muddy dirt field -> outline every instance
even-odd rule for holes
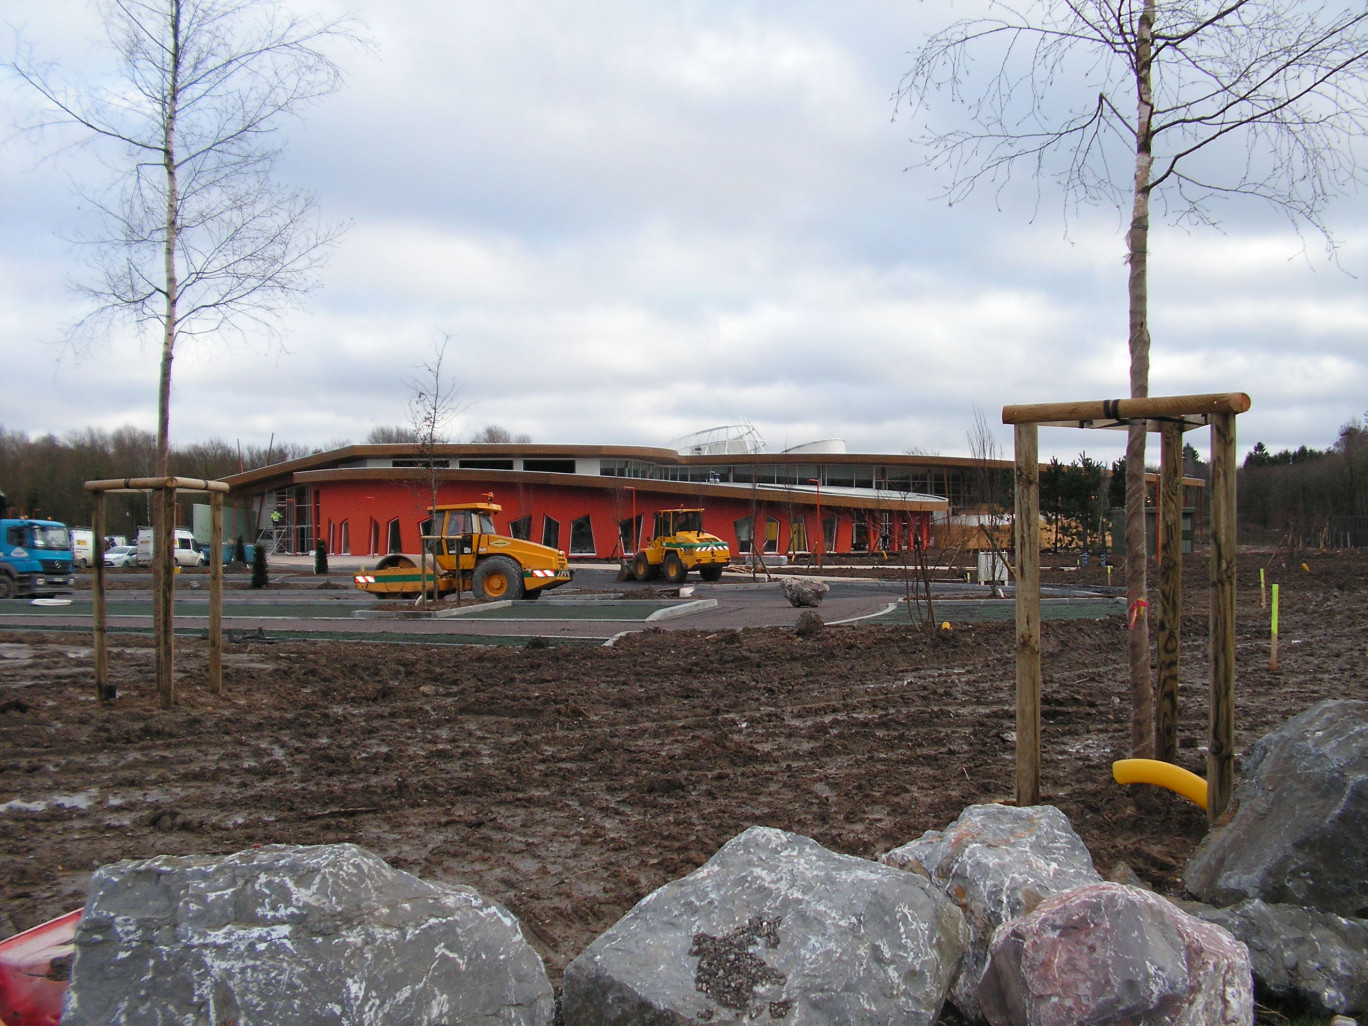
[[[1000,623],[921,633],[910,627],[832,626],[805,640],[779,627],[735,631],[645,630],[609,648],[467,648],[339,643],[228,644],[223,697],[204,690],[202,642],[178,641],[179,704],[167,713],[155,707],[149,639],[115,634],[110,666],[119,699],[107,708],[95,704],[88,634],[0,632],[0,936],[81,906],[91,868],[117,860],[166,853],[227,853],[257,844],[355,842],[420,877],[470,885],[516,912],[556,984],[566,963],[646,893],[702,864],[723,842],[754,823],[800,832],[837,851],[871,857],[948,823],[968,804],[1011,798],[1013,768],[1014,630]],[[1125,789],[1111,782],[1110,762],[1125,755],[1129,728],[1123,621],[1116,619],[1044,623],[1044,798],[1067,812],[1104,876],[1121,860],[1161,892],[1176,893],[1183,862],[1206,828],[1204,812],[1165,791]],[[1299,554],[1294,561],[1240,554],[1237,726],[1240,753],[1275,724],[1324,697],[1368,698],[1367,555]],[[1181,763],[1204,774],[1207,591],[1205,560],[1189,556],[1185,576]],[[1280,672],[1269,669],[1268,612],[1260,608],[1259,567],[1281,585]],[[1104,574],[1095,568],[1045,572],[1047,583]]]

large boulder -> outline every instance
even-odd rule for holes
[[[992,1026],[1066,1026],[1083,1023],[1102,1026],[1247,1026],[1253,1020],[1253,990],[1248,951],[1224,930],[1188,915],[1163,898],[1141,889],[1103,881],[1046,898],[1031,914],[1004,924],[995,935],[977,998]]]
[[[1251,899],[1220,910],[1196,903],[1184,903],[1182,907],[1203,920],[1220,925],[1249,948],[1255,980],[1266,990],[1330,1012],[1353,1014],[1368,1012],[1368,920],[1352,919],[1291,905],[1270,905],[1258,899]]]
[[[1300,905],[1352,918],[1368,918],[1368,701],[1331,700],[1321,702],[1278,727],[1253,746],[1226,817],[1206,836],[1184,870],[1186,887],[1209,904],[1225,906],[1253,897],[1270,903]]]
[[[809,578],[785,577],[780,584],[781,595],[795,607],[816,607],[820,605],[825,595],[830,589],[826,582]]]
[[[316,1026],[386,1022],[410,1024],[483,1023],[500,1026],[548,1026],[554,1015],[554,998],[540,958],[526,942],[514,917],[468,888],[437,885],[396,870],[357,845],[343,844],[310,847],[273,845],[228,856],[157,857],[99,868],[75,938],[76,953],[62,1026],[179,1026],[190,1022],[242,1026]]]
[[[725,844],[703,867],[647,896],[565,968],[563,1006],[565,1026],[615,1026],[782,1022],[786,1025],[898,1026],[935,1022],[962,948],[963,919],[954,905],[924,879],[870,861],[831,852],[805,836],[755,826]]]
[[[943,831],[928,831],[921,837],[882,856],[882,862],[924,875],[943,890],[965,915],[970,940],[951,990],[951,1000],[968,1018],[981,1018],[977,992],[995,930],[1003,923],[1031,912],[1049,895],[1100,881],[1087,849],[1063,813],[1053,806],[1018,807],[989,804],[968,807]]]

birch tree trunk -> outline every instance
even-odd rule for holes
[[[179,224],[179,206],[176,149],[177,114],[180,97],[181,34],[181,0],[172,0],[169,11],[170,23],[166,101],[162,112],[163,124],[162,153],[166,189],[163,257],[165,314],[158,391],[158,411],[156,475],[164,479],[169,477],[169,411],[173,361],[177,327],[178,274],[176,262]],[[162,501],[159,495],[153,506],[154,557],[153,561],[154,633],[158,640],[155,651],[155,671],[166,708],[173,699],[174,657],[172,646],[175,572],[174,505]]]
[[[1155,13],[1155,0],[1146,0],[1136,31],[1135,70],[1138,104],[1132,222],[1127,236],[1128,258],[1130,397],[1141,398],[1148,396],[1150,340],[1147,311],[1147,275],[1150,185],[1153,156],[1152,38]],[[1126,451],[1126,491],[1125,520],[1129,674],[1132,704],[1131,747],[1133,757],[1152,758],[1154,747],[1154,694],[1151,674],[1147,598],[1146,484],[1145,477],[1146,423],[1129,426]]]

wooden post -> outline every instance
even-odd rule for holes
[[[1016,673],[1016,804],[1021,807],[1040,804],[1040,700],[1041,694],[1039,560],[1039,494],[1038,429],[1035,424],[1018,424],[1015,428],[1015,509],[1014,524],[1016,595],[1015,607],[1017,642]]]
[[[211,520],[209,618],[208,627],[208,682],[210,692],[217,696],[222,694],[222,596],[223,574],[223,492],[210,491]]]
[[[161,568],[153,603],[160,608],[158,635],[154,642],[158,653],[157,680],[159,704],[162,709],[170,709],[174,703],[174,602],[175,580],[175,542],[174,537],[177,494],[173,479],[166,479],[161,490],[161,521],[157,528],[155,563]]]
[[[1210,647],[1210,705],[1208,743],[1208,820],[1213,823],[1226,811],[1234,786],[1235,592],[1236,532],[1236,434],[1234,414],[1226,413],[1211,417],[1211,472]]]
[[[1156,694],[1155,759],[1176,762],[1181,614],[1182,523],[1182,430],[1179,424],[1167,423],[1162,428],[1158,534],[1159,576],[1158,675]]]
[[[102,703],[113,697],[107,683],[107,638],[103,552],[103,539],[105,528],[105,497],[103,492],[97,491],[93,496],[92,554],[93,558],[92,599],[93,649],[96,699]]]

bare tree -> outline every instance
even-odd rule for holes
[[[366,438],[366,444],[410,444],[415,442],[419,439],[411,426],[395,425],[380,425],[371,429]]]
[[[118,78],[107,83],[84,83],[24,50],[10,66],[38,95],[44,110],[27,126],[36,131],[51,129],[97,148],[112,177],[84,194],[99,216],[101,228],[89,239],[93,273],[77,285],[94,309],[72,329],[71,341],[80,346],[103,337],[112,321],[131,321],[140,331],[156,331],[161,340],[156,473],[167,474],[172,365],[179,346],[193,337],[211,335],[218,341],[238,341],[250,330],[277,334],[279,313],[316,285],[316,273],[341,229],[321,221],[312,196],[280,187],[273,179],[283,122],[339,86],[342,72],[326,51],[337,40],[358,38],[347,23],[295,18],[276,0],[105,0],[105,26],[118,60]]]
[[[419,466],[424,472],[427,494],[427,507],[430,512],[437,507],[439,470],[436,454],[437,447],[448,442],[447,430],[451,421],[459,412],[457,387],[444,370],[451,338],[448,333],[433,341],[432,356],[421,365],[421,376],[405,381],[412,394],[408,406],[412,437],[420,454]],[[420,602],[424,601],[427,594],[428,545],[420,546]],[[456,592],[458,604],[460,600],[459,586]]]
[[[1050,0],[1027,5],[994,1],[988,17],[959,21],[925,41],[899,87],[897,102],[919,112],[939,92],[963,107],[969,126],[926,133],[924,165],[947,174],[952,203],[982,184],[1002,189],[1019,169],[1059,186],[1068,209],[1105,200],[1131,212],[1125,243],[1128,261],[1130,395],[1147,396],[1150,356],[1147,278],[1151,197],[1162,197],[1161,210],[1186,224],[1216,224],[1218,201],[1242,195],[1263,200],[1286,215],[1299,232],[1308,228],[1335,246],[1325,218],[1329,200],[1361,184],[1365,171],[1356,153],[1368,127],[1368,14],[1361,2],[1321,4],[1279,0]],[[1133,751],[1139,756],[1153,752],[1153,702],[1146,607],[1145,426],[1130,425],[1127,444],[1126,537]],[[967,93],[970,72],[985,57],[988,74]]]
[[[471,439],[471,443],[482,444],[506,444],[510,443],[521,444],[531,443],[532,439],[529,435],[521,433],[515,435],[505,428],[496,424],[489,424]]]

